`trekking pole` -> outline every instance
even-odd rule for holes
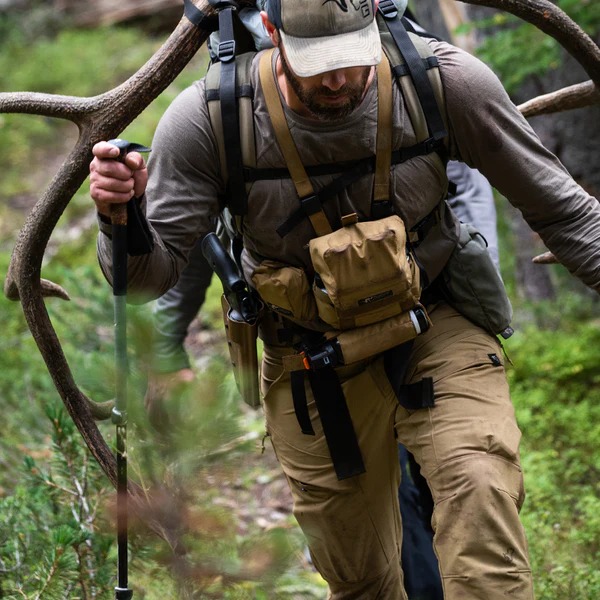
[[[117,499],[118,584],[115,590],[115,600],[130,600],[134,593],[128,586],[128,488],[126,443],[127,439],[127,384],[128,370],[127,347],[127,323],[126,306],[128,249],[127,244],[127,203],[111,205],[112,238],[113,284],[115,332],[115,403],[112,413],[112,421],[116,426]],[[123,162],[129,151],[151,151],[147,148],[118,139],[108,141],[120,149],[119,161]]]

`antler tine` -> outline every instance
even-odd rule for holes
[[[536,97],[518,106],[519,110],[526,118],[548,114],[590,106],[594,104],[600,103],[600,87],[596,86],[592,80],[582,83],[566,87],[554,92]]]
[[[68,203],[87,177],[93,144],[100,140],[114,138],[164,90],[181,71],[208,37],[208,32],[196,28],[184,17],[167,41],[147,63],[125,83],[106,93],[93,98],[78,98],[26,93],[0,94],[0,112],[21,112],[69,119],[78,125],[80,134],[77,144],[30,214],[20,232],[13,252],[5,286],[5,294],[12,299],[20,299],[27,322],[63,402],[90,450],[112,483],[116,486],[116,467],[114,457],[94,422],[93,413],[100,418],[105,417],[111,403],[97,405],[85,396],[77,387],[44,303],[43,294],[60,295],[66,292],[51,282],[42,283],[40,277],[43,255],[52,232]],[[197,4],[199,9],[208,14],[213,11],[207,0],[200,0]]]

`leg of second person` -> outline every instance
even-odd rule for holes
[[[202,254],[201,243],[203,238],[199,238],[190,253],[188,265],[184,268],[178,281],[174,287],[157,300],[153,314],[154,328],[154,338],[155,366],[156,372],[167,373],[190,368],[189,358],[184,348],[184,342],[188,332],[188,327],[199,311],[205,299],[207,289],[211,283],[212,269]]]
[[[400,555],[401,528],[397,492],[399,481],[397,446],[394,433],[394,415],[397,402],[390,388],[383,389],[374,377],[373,365],[344,383],[343,388],[358,440],[366,470],[364,474],[338,481],[328,449],[310,387],[306,385],[309,412],[315,435],[302,435],[294,410],[289,376],[281,373],[280,362],[267,347],[263,356],[263,390],[267,427],[279,460],[288,479],[294,499],[294,513],[305,535],[315,566],[330,586],[330,598],[337,600],[369,599],[405,600]],[[380,365],[377,369],[377,378],[384,368]]]

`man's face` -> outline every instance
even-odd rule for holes
[[[299,77],[294,74],[286,60],[284,50],[280,54],[283,71],[291,87],[302,103],[315,118],[324,121],[333,121],[345,118],[352,113],[359,104],[364,96],[371,71],[371,67],[356,67],[338,70],[306,78]]]

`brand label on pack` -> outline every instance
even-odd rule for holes
[[[360,305],[366,305],[383,299],[392,295],[394,291],[390,290],[385,292],[384,292],[359,300],[358,303]]]

